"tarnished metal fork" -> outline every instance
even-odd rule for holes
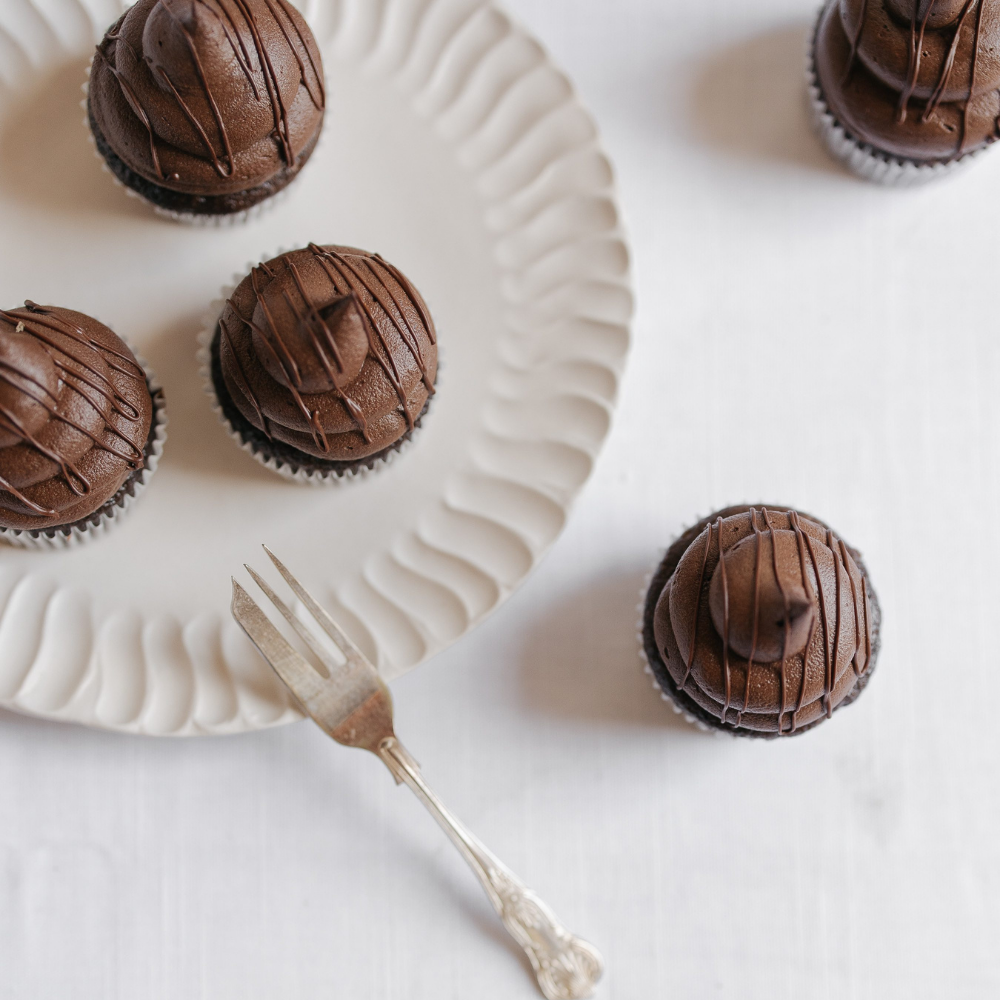
[[[312,617],[345,657],[340,664],[313,632],[251,567],[245,568],[321,664],[319,671],[286,640],[237,580],[233,579],[232,615],[310,717],[338,743],[371,751],[383,761],[398,783],[405,783],[418,797],[454,843],[480,881],[507,930],[528,955],[542,993],[550,1000],[579,1000],[591,996],[604,968],[601,956],[592,945],[568,932],[546,904],[460,824],[425,782],[416,763],[394,734],[391,694],[372,664],[275,555],[263,546],[272,562]]]

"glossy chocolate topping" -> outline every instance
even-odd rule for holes
[[[298,11],[286,0],[140,0],[109,31],[97,49],[91,73],[89,105],[93,119],[111,149],[136,174],[166,189],[198,195],[220,195],[254,188],[297,166],[298,157],[313,143],[322,125],[325,102],[322,62],[314,38]]]
[[[0,310],[0,526],[18,529],[44,529],[71,523],[92,514],[112,498],[132,473],[143,467],[143,456],[152,418],[152,403],[144,373],[125,344],[111,330],[86,315],[56,307],[43,307],[28,301],[22,309]]]
[[[831,0],[821,17],[815,44],[815,64],[821,88],[832,112],[849,133],[877,149],[905,159],[929,162],[944,162],[988,144],[1000,136],[1000,0]]]
[[[873,634],[870,588],[853,551],[827,527],[794,511],[754,507],[711,520],[686,548],[658,597],[653,614],[654,642],[677,689],[722,726],[786,736],[831,714],[841,703],[851,698],[871,667]]]
[[[237,288],[221,314],[218,331],[220,367],[227,392],[244,418],[269,437],[324,460],[351,461],[379,453],[412,429],[433,390],[437,369],[436,335],[430,315],[418,292],[402,273],[379,256],[348,247],[314,245],[282,255],[253,269]]]
[[[800,653],[807,645],[815,620],[815,608],[799,574],[797,539],[791,530],[770,530],[765,534],[757,532],[730,548],[717,563],[709,588],[709,603],[713,625],[732,650],[749,662],[773,663]]]

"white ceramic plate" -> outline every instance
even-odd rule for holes
[[[0,704],[20,711],[133,732],[164,734],[229,733],[296,718],[282,691],[229,616],[230,578],[245,561],[266,562],[257,545],[265,540],[326,603],[387,677],[398,676],[456,640],[510,595],[557,537],[606,435],[628,339],[631,305],[627,252],[614,199],[611,170],[588,115],[541,47],[492,5],[474,0],[317,0],[303,5],[324,53],[331,97],[323,144],[286,201],[246,227],[205,230],[165,223],[113,185],[92,154],[81,120],[80,89],[92,46],[123,9],[122,0],[2,0],[0,15],[0,304],[11,307],[26,298],[77,308],[105,321],[141,348],[164,383],[172,425],[164,459],[150,488],[124,523],[99,542],[69,552],[0,551]],[[376,476],[332,490],[292,485],[259,466],[227,438],[199,384],[194,349],[201,318],[221,287],[253,260],[310,240],[358,245],[381,253],[404,269],[423,292],[437,321],[444,358],[435,408],[412,449]]]

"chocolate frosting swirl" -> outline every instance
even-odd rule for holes
[[[41,306],[28,301],[22,309],[0,310],[0,526],[23,530],[46,529],[79,521],[98,510],[117,493],[129,476],[144,466],[143,457],[152,419],[152,402],[144,373],[128,348],[112,331],[89,316],[63,308]]]
[[[689,542],[657,599],[652,620],[656,647],[677,690],[719,724],[765,734],[788,735],[831,715],[836,708],[857,695],[873,664],[873,597],[855,553],[825,525],[794,511],[752,507],[720,512]]]
[[[323,123],[325,101],[322,63],[314,38],[299,12],[286,0],[139,0],[108,32],[97,49],[91,73],[89,107],[95,123],[114,153],[135,173],[163,188],[195,195],[223,195],[258,187],[283,172],[295,169],[304,150],[311,150]]]
[[[815,45],[815,65],[823,93],[836,119],[858,139],[886,152],[906,159],[929,162],[944,162],[994,141],[1000,134],[1000,0],[831,0],[821,17]]]
[[[347,247],[311,245],[307,248],[286,253],[253,269],[226,303],[218,327],[220,368],[227,392],[244,418],[269,437],[323,460],[350,461],[378,454],[413,428],[433,390],[438,366],[435,328],[420,294],[400,271],[378,255]]]

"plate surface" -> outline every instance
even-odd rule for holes
[[[127,519],[102,541],[67,552],[0,551],[0,704],[19,711],[138,733],[186,735],[238,732],[297,718],[269,671],[229,617],[230,576],[246,561],[267,562],[257,545],[265,540],[327,605],[388,678],[399,675],[456,640],[509,596],[556,538],[606,436],[627,343],[631,305],[626,248],[614,199],[611,170],[589,116],[540,46],[491,5],[467,0],[319,0],[302,4],[324,53],[331,97],[323,142],[286,201],[247,226],[203,230],[164,222],[116,187],[95,158],[81,123],[80,90],[93,45],[126,5],[116,0],[6,0],[0,7],[0,305],[13,306],[26,298],[78,308],[103,320],[139,347],[164,384],[171,422],[164,459],[149,489]],[[236,447],[215,418],[197,376],[196,340],[204,314],[223,286],[251,262],[311,240],[352,244],[380,252],[407,272],[430,304],[443,346],[437,402],[413,447],[377,475],[333,489],[296,486],[263,469]]]

